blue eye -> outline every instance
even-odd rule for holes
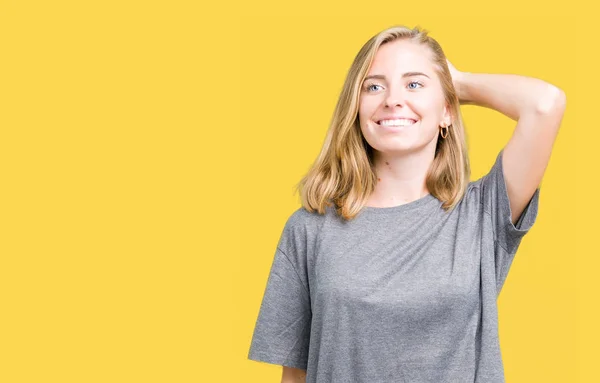
[[[370,84],[372,85],[368,85],[366,89],[368,90],[372,90],[371,87],[376,86],[381,86],[377,84]]]
[[[418,89],[418,87],[423,87],[423,85],[421,82],[415,81],[411,81],[408,86],[410,90]],[[378,89],[373,89],[373,87],[381,87],[381,85],[377,84],[369,84],[371,85],[367,85],[365,89],[368,91],[375,91]],[[412,86],[416,84],[418,86]]]

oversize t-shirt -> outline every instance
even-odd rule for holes
[[[430,194],[417,200],[399,206],[382,208],[366,207],[352,221],[344,222],[331,207],[324,216],[299,208],[288,218],[277,246],[249,350],[248,359],[307,370],[306,383],[476,382],[481,383],[504,382],[504,370],[499,344],[497,299],[522,238],[534,224],[537,214],[540,188],[536,190],[516,225],[512,224],[510,207],[502,166],[502,149],[491,169],[483,178],[469,183],[466,193],[454,210],[447,212],[442,209],[442,202]]]

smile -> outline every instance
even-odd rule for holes
[[[414,125],[417,121],[410,119],[395,119],[391,120],[380,120],[375,124],[386,130],[392,131],[396,131],[403,130],[403,128],[408,127]]]
[[[389,127],[397,127],[408,126],[412,125],[417,122],[416,121],[412,119],[393,119],[389,120],[384,120],[376,121],[377,125]]]

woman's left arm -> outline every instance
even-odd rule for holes
[[[540,184],[549,161],[566,106],[566,97],[563,91],[557,87],[539,79],[511,74],[487,74],[460,72],[448,62],[460,103],[477,105],[493,109],[516,121],[516,127],[509,141],[504,148],[502,164],[509,198],[513,224],[517,222],[522,213]]]

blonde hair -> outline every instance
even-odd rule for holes
[[[446,138],[438,137],[435,157],[426,177],[426,185],[430,193],[444,203],[442,207],[447,211],[455,206],[463,196],[469,183],[470,170],[464,126],[460,110],[460,106],[443,50],[436,40],[428,36],[428,31],[417,27],[411,29],[404,26],[393,26],[375,35],[365,43],[356,56],[348,72],[320,153],[307,173],[295,187],[300,195],[302,206],[310,212],[316,211],[320,214],[324,214],[327,206],[335,206],[337,214],[347,220],[354,218],[365,205],[377,182],[373,159],[373,149],[365,140],[361,131],[358,116],[360,90],[378,49],[382,45],[398,39],[406,39],[429,47],[433,55],[433,59],[453,121]]]

